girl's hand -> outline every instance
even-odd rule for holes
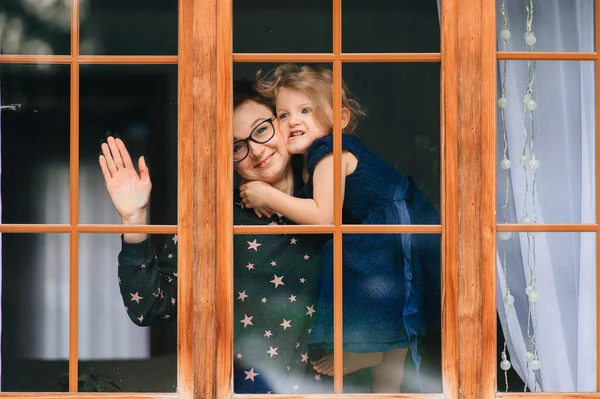
[[[267,207],[263,208],[254,208],[254,211],[257,216],[257,217],[262,218],[264,215],[267,219],[272,217],[272,216],[275,212],[271,209]]]
[[[275,212],[271,209],[267,207],[263,207],[261,208],[254,208],[254,211],[257,217],[261,218],[264,216],[267,218],[271,218],[274,213],[275,215]],[[241,190],[241,187],[248,183],[248,180],[241,178],[240,183],[240,187],[239,189]],[[240,197],[241,195],[241,191],[240,192]],[[242,202],[243,204],[243,199]]]
[[[267,183],[259,181],[251,181],[240,185],[240,196],[245,207],[250,208],[269,208],[268,200],[270,191],[275,189]],[[266,212],[272,215],[273,212]]]
[[[139,176],[135,169],[129,154],[122,140],[108,136],[107,143],[103,143],[101,147],[102,153],[99,158],[100,165],[106,184],[109,194],[117,211],[121,217],[124,223],[141,224],[146,223],[146,208],[148,204],[152,185],[150,180],[149,171],[143,156],[138,159]]]

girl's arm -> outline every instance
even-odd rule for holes
[[[317,163],[313,176],[313,199],[301,199],[286,194],[263,182],[250,182],[240,187],[244,204],[251,208],[266,206],[299,224],[306,224],[325,225],[333,223],[333,154],[326,156]],[[346,177],[354,171],[357,163],[356,157],[351,153],[343,151],[342,160],[342,180],[341,185],[343,202]]]

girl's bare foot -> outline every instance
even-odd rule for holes
[[[364,368],[370,368],[379,365],[383,359],[383,352],[362,353],[348,352],[344,352],[343,365],[344,367],[343,374],[349,374]],[[324,356],[319,360],[311,362],[316,372],[324,375],[333,376],[334,368],[334,363],[333,352]]]

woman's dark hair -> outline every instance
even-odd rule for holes
[[[244,103],[248,101],[254,101],[260,104],[262,104],[272,109],[273,107],[272,100],[269,99],[259,94],[255,87],[255,83],[253,81],[246,79],[241,79],[239,80],[234,80],[233,85],[233,109],[235,109]]]

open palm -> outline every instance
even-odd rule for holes
[[[117,211],[120,215],[122,219],[129,219],[145,213],[146,207],[148,203],[152,185],[149,174],[148,168],[143,157],[138,160],[139,175],[133,164],[130,156],[122,140],[108,137],[107,142],[102,144],[102,155],[100,155],[99,161],[109,194]]]

